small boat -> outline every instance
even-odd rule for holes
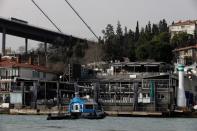
[[[94,99],[90,99],[89,96],[82,98],[81,98],[77,96],[72,99],[71,100],[69,104],[69,109],[68,113],[64,114],[58,114],[54,115],[50,114],[48,115],[47,120],[55,120],[72,119],[101,119],[105,118],[106,114],[104,112],[102,108]]]
[[[47,118],[47,120],[54,120],[71,119],[80,119],[78,118],[87,119],[101,119],[105,118],[106,115],[102,108],[101,104],[97,103],[95,99],[91,99],[89,95],[88,95],[84,97],[79,97],[79,93],[78,88],[79,87],[75,82],[75,97],[70,101],[69,106],[68,112],[65,114],[61,114],[53,115],[49,114]]]
[[[87,96],[83,98],[77,97],[73,98],[70,103],[69,106],[69,111],[71,115],[71,116],[75,116],[79,118],[92,119],[102,119],[106,116],[102,108],[94,99],[90,99],[89,96]]]

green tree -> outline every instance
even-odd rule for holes
[[[108,24],[106,28],[104,28],[106,29],[101,32],[104,34],[104,39],[105,43],[111,42],[111,41],[115,35],[114,33],[114,29],[112,25],[110,24]]]
[[[160,21],[159,24],[159,29],[160,33],[163,32],[168,32],[169,31],[167,23],[165,19],[164,19]]]
[[[194,44],[195,43],[195,39],[193,39],[193,36],[189,34],[185,33],[187,32],[181,32],[183,33],[175,34],[171,40],[171,43],[175,49],[177,47],[182,47]]]
[[[156,34],[152,40],[153,41],[163,42],[170,43],[170,34],[167,32],[163,32],[159,33],[157,36]]]
[[[153,24],[152,27],[152,35],[154,36],[159,34],[159,29],[157,24]]]
[[[140,36],[139,27],[139,22],[137,20],[137,23],[135,33],[135,41],[139,41],[138,40]]]
[[[122,37],[123,35],[123,33],[120,22],[118,20],[116,32],[117,37]]]
[[[128,58],[132,61],[140,60],[153,59],[157,61],[163,61],[170,62],[171,60],[171,54],[172,49],[169,43],[170,37],[168,30],[167,22],[163,19],[157,24],[153,24],[149,21],[145,28],[142,27],[140,31],[139,27],[139,23],[137,20],[137,24],[134,32],[130,29],[128,30],[125,26],[124,32],[125,33],[123,33],[120,22],[118,20],[116,31],[116,33],[114,33],[113,26],[109,24],[103,32],[104,36],[104,44],[103,48],[105,52],[105,60],[122,60],[123,56]]]
[[[108,24],[106,28],[102,32],[104,35],[104,42],[103,49],[105,53],[104,57],[103,59],[107,61],[109,61],[115,59],[114,56],[115,58],[114,53],[116,52],[115,49],[116,49],[115,42],[115,38],[114,29],[112,25],[110,24]]]
[[[140,45],[138,48],[137,46],[136,53],[136,58],[139,60],[145,60],[149,58],[149,54],[148,49],[147,51],[148,45],[147,44],[144,44]]]

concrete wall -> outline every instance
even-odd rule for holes
[[[114,106],[110,105],[112,106],[104,105],[106,106],[103,106],[104,111],[117,111],[122,112],[129,111],[133,111],[133,107],[132,105],[128,106],[130,105],[125,106],[127,105],[122,106],[118,106],[112,105]]]
[[[45,80],[44,76],[44,72],[39,72],[39,77],[33,77],[33,71],[35,71],[30,68],[20,68],[19,70],[19,74],[21,78],[29,79],[34,80],[39,80],[37,79],[41,80]],[[56,75],[51,73],[46,73],[46,80],[48,80],[49,81],[54,79],[55,77],[56,79]]]
[[[32,73],[32,69],[28,68],[20,68],[19,71],[19,75],[21,78],[32,79],[33,78]]]

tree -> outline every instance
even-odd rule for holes
[[[163,32],[168,32],[169,31],[167,23],[165,19],[164,19],[160,21],[159,24],[159,29],[160,33]]]
[[[170,34],[167,32],[163,32],[159,33],[157,36],[156,34],[152,40],[153,41],[164,42],[169,43],[170,41]]]
[[[162,43],[158,46],[159,50],[159,57],[155,59],[158,61],[163,61],[169,63],[171,63],[173,56],[172,52],[172,48],[170,44]]]
[[[190,45],[195,44],[195,40],[192,35],[185,33],[187,32],[181,32],[183,33],[175,34],[171,40],[171,44],[172,44],[174,48],[179,47],[189,46]]]
[[[127,52],[128,51],[127,53],[128,55],[124,57],[128,57],[130,61],[136,61],[136,55],[135,48],[136,50],[135,41],[135,33],[131,30],[129,30],[128,37],[127,36],[128,47],[126,47]]]
[[[119,37],[119,38],[123,36],[123,33],[120,22],[118,20],[116,32],[117,37]]]
[[[157,24],[153,24],[152,27],[152,33],[153,37],[154,35],[158,35],[159,33],[159,29]]]
[[[110,24],[108,24],[105,30],[102,31],[102,32],[104,35],[104,39],[105,43],[111,42],[111,41],[113,38],[115,34],[114,35],[114,30],[112,25]]]
[[[126,26],[125,26],[124,31],[124,35],[125,37],[128,33],[128,30]]]
[[[137,20],[137,23],[135,33],[135,41],[138,41],[140,35],[139,28],[139,22]]]
[[[139,24],[138,20],[137,23],[136,28],[134,32],[130,29],[129,30],[125,27],[124,33],[123,33],[120,22],[118,20],[116,31],[116,33],[114,33],[112,25],[107,25],[106,29],[103,31],[104,35],[104,39],[105,43],[103,47],[105,47],[103,49],[105,53],[105,60],[110,60],[108,61],[115,60],[119,60],[121,61],[123,57],[126,57],[130,59],[130,61],[153,59],[157,61],[166,61],[170,62],[171,60],[171,54],[172,49],[169,43],[170,37],[168,30],[167,23],[164,19],[159,22],[159,24],[153,24],[149,21],[147,25],[146,26],[141,28],[141,31],[139,28]]]
[[[147,49],[148,45],[147,44],[143,44],[139,46],[136,50],[136,56],[138,60],[145,60],[149,58],[149,53]]]
[[[108,24],[105,29],[105,30],[102,31],[102,32],[104,35],[104,42],[103,49],[105,53],[105,54],[103,59],[107,61],[113,60],[115,56],[114,55],[115,51],[114,53],[115,49],[114,43],[115,41],[115,36],[113,26],[110,24]]]

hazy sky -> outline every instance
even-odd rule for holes
[[[197,19],[197,0],[69,0],[70,2],[76,9],[80,14],[96,33],[98,36],[102,35],[101,31],[105,28],[107,24],[111,24],[116,26],[118,19],[122,25],[122,27],[126,26],[134,30],[137,19],[142,27],[144,25],[149,21],[157,23],[160,20],[164,18],[170,23],[173,21],[192,19]],[[91,39],[89,40],[95,39],[94,37],[69,7],[64,0],[35,0],[40,6],[53,20],[61,29],[64,33],[84,38]],[[6,17],[4,18],[14,17],[26,20],[31,24],[51,29],[56,30],[31,2],[31,0],[0,0],[0,17]],[[20,38],[8,37],[7,43],[7,47],[17,48],[16,44],[17,45],[23,44],[24,40]]]

